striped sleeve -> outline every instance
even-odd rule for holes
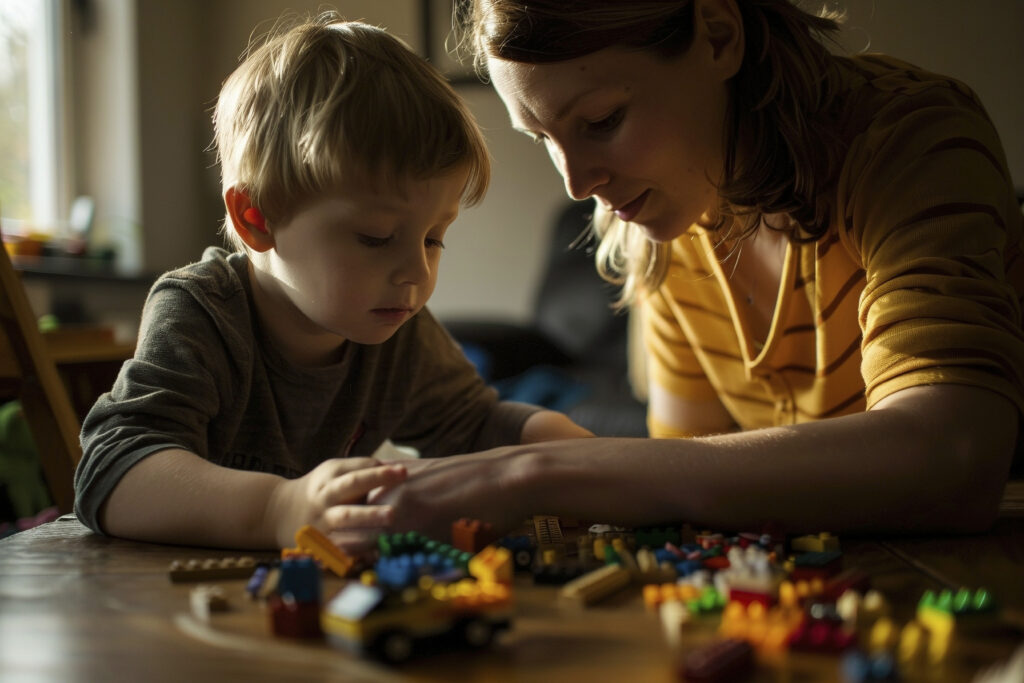
[[[844,212],[844,245],[860,259],[867,276],[857,315],[863,331],[862,364],[868,406],[906,387],[937,383],[955,383],[988,388],[1010,398],[1024,413],[1024,338],[1021,327],[1020,294],[1006,277],[1009,261],[1018,250],[1024,229],[998,136],[982,107],[962,86],[929,88],[911,83],[908,96],[898,97],[877,115],[872,125],[854,147],[839,182],[839,206]]]

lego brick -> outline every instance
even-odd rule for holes
[[[529,570],[533,564],[534,554],[534,549],[529,536],[525,535],[518,535],[514,536],[506,536],[498,541],[498,545],[506,548],[510,550],[515,569],[521,571]]]
[[[266,595],[261,595],[262,590],[267,583],[273,569],[274,573],[274,588],[276,588],[277,575],[276,574],[276,569],[265,563],[260,563],[256,568],[250,577],[246,587],[246,591],[252,599],[256,599],[260,598],[265,599]]]
[[[203,621],[208,621],[211,613],[228,611],[229,605],[223,587],[203,584],[197,586],[190,591],[190,608],[195,617]]]
[[[491,545],[486,547],[470,559],[468,567],[470,575],[483,582],[511,583],[513,576],[513,566],[511,552],[507,549]]]
[[[558,518],[553,516],[534,516],[533,521],[538,547],[550,545],[564,545],[564,538]]]
[[[446,543],[440,543],[414,531],[392,534],[381,534],[378,538],[378,547],[381,557],[395,557],[420,553],[429,556],[438,556],[447,564],[449,559],[454,566],[465,571],[468,570],[468,564],[473,554],[458,549]]]
[[[322,638],[322,633],[320,623],[320,604],[316,602],[297,602],[285,596],[273,595],[268,602],[271,630],[275,636],[294,638],[309,639]]]
[[[855,631],[846,627],[836,611],[835,605],[831,603],[812,603],[807,609],[806,617],[793,633],[789,641],[790,647],[796,650],[830,653],[839,653],[854,646],[857,641],[857,635]]]
[[[290,596],[295,602],[314,602],[319,603],[321,596],[321,572],[319,568],[311,557],[284,559],[280,565],[276,592],[283,597]]]
[[[755,665],[753,648],[746,641],[735,639],[723,639],[689,652],[684,659],[680,673],[683,680],[704,683],[729,682],[739,680],[751,673]]]
[[[452,525],[451,537],[452,537],[451,545],[459,550],[476,554],[499,539],[498,535],[490,523],[472,519],[463,518],[455,521]]]
[[[257,565],[255,558],[250,556],[241,557],[232,557],[201,559],[175,560],[170,564],[168,571],[171,582],[177,583],[197,581],[224,580],[250,578]]]
[[[840,665],[843,680],[849,683],[858,683],[863,681],[894,680],[898,679],[898,673],[894,659],[887,653],[881,653],[869,654],[857,651],[851,651],[844,655]]]
[[[629,585],[631,578],[629,571],[619,565],[611,564],[599,568],[570,581],[560,591],[559,596],[560,602],[580,606],[585,606],[599,601]]]
[[[683,630],[690,619],[690,613],[683,603],[678,601],[672,601],[661,604],[658,609],[659,616],[666,641],[673,648],[678,647],[681,643],[682,634]]]
[[[817,578],[823,581],[840,573],[842,569],[842,553],[838,551],[828,551],[824,552],[809,552],[796,555],[790,558],[786,565],[791,580],[795,581],[812,579]]]
[[[300,550],[305,551],[338,576],[344,578],[351,570],[355,562],[353,558],[339,548],[328,538],[313,526],[305,525],[298,530],[295,535],[296,544]]]
[[[760,651],[766,653],[778,653],[788,648],[791,638],[804,619],[802,611],[796,608],[778,606],[767,608],[760,602],[752,602],[746,605],[738,602],[731,602],[725,607],[720,625],[720,633],[725,637],[740,638],[745,640]]]
[[[796,537],[790,540],[790,549],[794,552],[827,552],[839,550],[839,539],[827,532]]]

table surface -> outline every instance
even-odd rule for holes
[[[171,560],[229,556],[232,552],[131,542],[93,535],[71,515],[0,541],[0,680],[54,681],[155,680],[332,680],[365,681],[472,680],[501,681],[672,681],[680,654],[665,643],[657,614],[644,609],[639,586],[632,586],[603,603],[584,609],[557,604],[558,587],[533,585],[528,577],[516,577],[514,625],[485,650],[438,652],[395,669],[333,649],[324,642],[295,641],[271,636],[265,608],[246,597],[244,580],[222,581],[232,610],[202,622],[189,612],[189,594],[195,584],[171,584],[167,571]],[[912,618],[918,598],[928,589],[987,586],[1000,608],[983,630],[967,633],[959,625],[947,660],[904,675],[904,680],[970,681],[983,668],[1007,659],[1024,640],[1024,520],[1017,497],[988,534],[950,537],[840,538],[845,567],[857,567],[871,575],[872,585],[890,599],[897,624]],[[782,660],[761,661],[752,680],[775,681],[840,680],[838,657],[790,652]],[[685,632],[683,649],[694,647],[716,638],[717,615],[700,618]],[[341,586],[341,580],[326,580],[324,593],[328,596]]]

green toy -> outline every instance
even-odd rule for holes
[[[0,486],[5,486],[13,510],[17,518],[25,518],[34,516],[53,504],[42,475],[37,450],[19,401],[10,401],[0,406]]]

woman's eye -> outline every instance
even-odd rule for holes
[[[607,116],[595,121],[589,121],[586,125],[589,132],[596,133],[608,133],[612,131],[622,122],[624,115],[624,109],[620,107]]]
[[[382,247],[387,245],[391,241],[391,237],[382,238],[364,234],[357,234],[357,238],[360,244],[370,247]]]
[[[442,240],[433,238],[428,238],[424,241],[428,247],[444,249],[445,246]]]

